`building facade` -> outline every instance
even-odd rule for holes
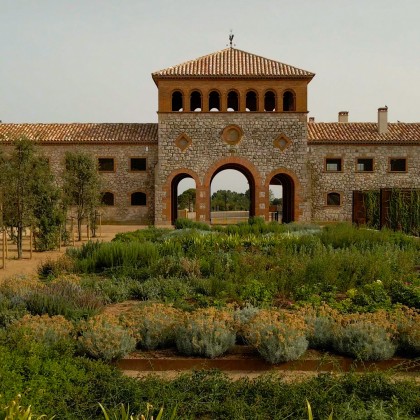
[[[173,224],[177,216],[178,183],[185,178],[193,178],[196,186],[196,219],[211,223],[210,200],[211,181],[218,173],[226,169],[235,169],[244,174],[249,184],[251,201],[250,214],[269,219],[269,185],[283,185],[283,222],[300,221],[329,221],[354,220],[354,191],[376,190],[397,188],[420,189],[420,123],[388,123],[387,108],[378,109],[378,121],[374,123],[349,123],[347,112],[340,112],[336,123],[319,123],[308,117],[307,102],[307,86],[315,75],[310,72],[230,47],[212,54],[153,73],[152,77],[158,88],[158,124],[0,124],[0,141],[6,150],[15,136],[24,135],[40,144],[57,176],[61,173],[66,150],[90,152],[98,161],[98,168],[103,182],[104,220],[108,222],[166,225]]]

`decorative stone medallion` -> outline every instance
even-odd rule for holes
[[[192,144],[192,142],[191,138],[184,133],[182,133],[175,141],[175,145],[183,152]]]
[[[274,147],[279,149],[280,151],[284,151],[291,143],[291,141],[286,135],[282,134],[275,139],[273,143]]]
[[[239,143],[241,140],[243,136],[243,132],[241,128],[239,126],[235,125],[230,125],[226,127],[225,127],[222,133],[222,139],[227,143],[231,145],[235,145]]]

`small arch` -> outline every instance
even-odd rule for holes
[[[283,93],[283,111],[295,111],[295,94],[293,91],[289,90],[288,90]]]
[[[202,107],[202,97],[201,92],[197,91],[192,91],[190,97],[190,111],[201,111]]]
[[[102,192],[101,195],[101,204],[105,206],[114,206],[115,201],[114,194],[111,192]]]
[[[255,91],[254,91],[251,90],[246,93],[246,111],[256,111],[258,110],[258,106],[257,95]]]
[[[172,108],[171,108],[173,112],[179,112],[183,111],[183,94],[182,92],[177,90],[172,93]]]
[[[135,192],[131,194],[131,205],[134,206],[144,206],[148,203],[147,202],[146,194],[142,192]]]
[[[268,112],[272,112],[275,111],[276,107],[276,95],[274,91],[270,90],[269,90],[265,92],[264,99],[264,111]]]
[[[227,99],[227,111],[239,111],[239,96],[238,92],[232,90],[228,92]]]
[[[209,93],[209,111],[213,112],[218,111],[220,111],[220,95],[218,91],[217,91],[214,90]]]
[[[334,206],[336,207],[341,205],[341,194],[337,192],[331,192],[327,194],[327,198],[326,200],[327,206]]]

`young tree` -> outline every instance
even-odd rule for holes
[[[178,209],[187,209],[191,212],[194,211],[195,207],[196,197],[196,190],[195,188],[191,188],[189,189],[188,189],[178,196]]]
[[[24,229],[28,227],[40,227],[40,221],[45,213],[53,213],[58,207],[59,198],[47,160],[38,154],[33,143],[23,135],[13,140],[14,148],[11,154],[0,159],[0,187],[2,195],[4,225],[16,230],[16,236],[18,255],[18,259],[22,258],[22,246]],[[58,233],[58,227],[61,222],[61,218],[57,215],[56,224],[54,221],[44,222],[44,229],[40,229],[40,235],[46,234],[53,235],[54,231]],[[53,245],[49,244],[46,249],[56,246],[56,240],[53,240]]]
[[[84,218],[89,217],[92,213],[100,204],[100,179],[97,169],[97,165],[94,159],[91,155],[79,152],[67,152],[65,156],[65,170],[63,174],[63,189],[65,198],[67,205],[75,207],[78,233],[78,240],[82,240],[82,223]]]

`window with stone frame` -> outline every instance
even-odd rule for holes
[[[325,171],[330,172],[341,172],[342,170],[342,159],[340,158],[326,158],[325,161]]]
[[[145,158],[136,157],[134,158],[130,158],[130,171],[135,172],[146,171],[147,169],[147,159]]]
[[[374,168],[374,165],[373,158],[357,158],[356,168],[357,172],[373,172]]]
[[[327,206],[340,206],[341,204],[341,197],[340,193],[335,192],[331,192],[327,194]]]
[[[115,195],[111,192],[102,192],[101,195],[101,203],[105,206],[114,206],[115,201],[114,196]]]
[[[131,205],[134,206],[145,206],[147,203],[146,194],[142,192],[135,192],[131,194]]]
[[[114,172],[115,170],[115,163],[114,158],[110,158],[106,157],[108,158],[98,158],[98,171],[101,172]]]
[[[389,161],[389,171],[392,172],[406,172],[407,170],[407,159],[405,158],[390,158]]]

